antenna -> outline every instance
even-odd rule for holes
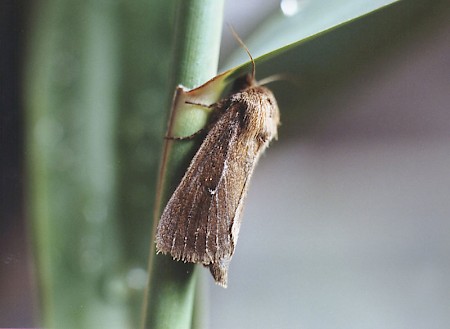
[[[247,53],[252,63],[252,79],[254,82],[255,78],[255,62],[248,48],[247,47],[238,35],[234,29],[229,23],[228,25],[234,37],[238,42],[244,49]]]

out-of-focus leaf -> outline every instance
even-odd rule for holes
[[[388,56],[390,52],[403,45],[416,35],[422,34],[449,9],[445,0],[429,1],[409,0],[411,1],[399,1],[322,33],[314,35],[268,54],[256,58],[256,69],[258,77],[265,77],[275,74],[287,74],[294,80],[294,84],[289,82],[280,82],[271,84],[281,108],[283,126],[280,130],[281,135],[286,133],[293,134],[303,133],[311,129],[311,119],[324,114],[320,109],[320,104],[325,99],[329,99],[360,73]],[[249,48],[252,53],[261,54],[261,49],[266,49],[266,40],[271,38],[265,31],[281,31],[279,26],[272,27],[271,24],[286,26],[282,19],[277,20],[270,18],[260,24],[262,31],[258,28],[248,39]],[[236,49],[237,56],[229,62],[234,62],[239,55],[244,62],[246,54],[242,49]],[[249,63],[239,66],[236,72],[248,69]],[[333,13],[326,14],[324,8],[322,15],[327,16]],[[330,7],[331,12],[336,9]],[[290,20],[291,16],[284,19]]]
[[[360,0],[282,0],[280,9],[275,12],[266,20],[260,23],[260,25],[250,37],[244,41],[249,48],[254,58],[264,57],[266,59],[278,55],[283,52],[310,38],[314,38],[323,32],[331,29],[398,1],[399,0],[376,0],[372,1]],[[233,67],[246,60],[246,54],[241,51],[236,51],[230,58],[225,67]]]

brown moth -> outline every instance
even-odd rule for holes
[[[273,138],[277,138],[277,128],[279,124],[279,109],[273,93],[267,88],[259,85],[255,79],[255,64],[249,53],[253,66],[252,73],[236,80],[228,96],[216,103],[205,106],[213,110],[211,121],[206,136],[190,164],[183,178],[168,202],[163,212],[157,228],[156,241],[157,251],[165,254],[169,254],[176,260],[202,264],[208,267],[217,284],[226,287],[228,267],[234,252],[240,227],[243,203],[254,168],[260,156]]]

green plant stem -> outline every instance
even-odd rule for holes
[[[222,24],[222,17],[224,0],[178,0],[178,6],[171,90],[179,83],[190,89],[199,85],[216,75],[219,55]],[[156,255],[155,250],[154,239],[152,239],[149,262],[149,281],[145,297],[143,309],[143,328],[157,329],[162,328],[178,329],[191,327],[196,281],[196,277],[193,264],[187,264],[173,261],[170,256]],[[154,228],[151,235],[154,237],[161,210],[181,178],[192,156],[196,146],[194,142],[180,142],[166,141],[163,151],[154,217]],[[200,129],[207,123],[207,113],[193,117],[188,113],[172,113],[170,120],[173,134],[179,136],[188,135]]]

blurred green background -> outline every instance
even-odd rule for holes
[[[285,71],[297,77],[299,86],[283,81],[272,85],[283,114],[279,140],[269,149],[255,175],[247,203],[239,246],[230,270],[230,286],[226,291],[212,285],[210,296],[210,328],[282,327],[331,328],[442,328],[449,325],[449,229],[450,125],[449,102],[450,14],[445,1],[403,1],[257,64],[258,78]],[[175,1],[36,1],[4,0],[0,5],[1,60],[0,197],[0,327],[32,326],[39,313],[36,303],[57,311],[55,323],[69,322],[71,327],[135,328],[139,321],[146,271],[157,170],[171,92],[169,83]],[[224,22],[231,23],[255,54],[264,46],[264,31],[280,12],[280,1],[226,1]],[[225,69],[236,45],[225,27],[221,63]],[[246,61],[243,49],[236,49],[242,61]],[[308,1],[297,1],[301,9]]]

